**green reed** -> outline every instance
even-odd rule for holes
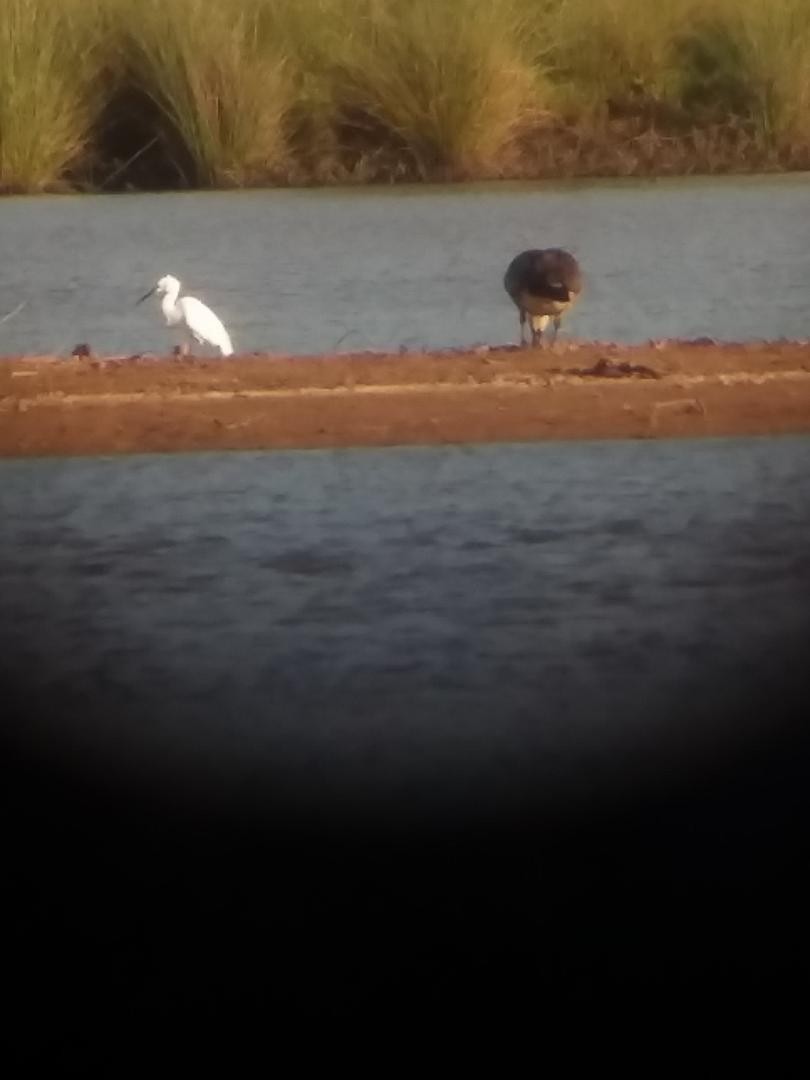
[[[98,38],[98,21],[94,0],[63,0],[59,3],[48,3],[43,0],[4,0],[0,6],[0,191],[17,192],[48,190],[63,186],[76,168],[85,164],[92,152],[91,133],[101,106],[101,44]]]
[[[800,167],[810,167],[810,3],[803,0],[467,0],[138,0],[3,0],[0,4],[0,190],[33,190],[126,180],[129,163],[149,151],[146,161],[185,187],[360,181]]]

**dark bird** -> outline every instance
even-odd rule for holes
[[[557,248],[526,250],[514,258],[507,269],[504,279],[504,287],[519,310],[521,334],[521,345],[525,344],[525,325],[528,320],[531,327],[531,345],[543,344],[543,333],[551,320],[554,327],[554,341],[557,335],[562,315],[574,304],[582,290],[582,277],[577,260],[567,251]]]

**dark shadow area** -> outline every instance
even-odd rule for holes
[[[145,93],[123,83],[116,92],[109,94],[94,133],[96,160],[90,178],[91,186],[96,190],[107,192],[141,191],[152,192],[182,190],[195,186],[195,169],[183,143],[156,104]]]
[[[804,868],[809,822],[805,643],[783,642],[783,652],[730,724],[769,712],[768,731],[688,772],[675,768],[665,781],[557,806],[524,790],[517,802],[483,820],[475,812],[475,791],[452,815],[410,823],[407,806],[396,824],[382,816],[345,813],[327,797],[304,817],[274,787],[226,802],[170,794],[108,776],[85,760],[50,757],[24,737],[34,696],[25,692],[37,675],[4,663],[3,785],[9,829],[4,863],[12,907],[12,1025],[25,1060],[117,1061],[125,1046],[148,1054],[167,1039],[193,1053],[257,1029],[272,1034],[334,1022],[372,1027],[409,1016],[485,1026],[597,1018],[639,1023],[642,1017],[778,1011],[785,1020],[800,1008],[797,986],[808,968],[807,895]],[[59,720],[60,701],[37,701]]]
[[[282,1039],[331,1053],[330,1024],[363,1044],[391,1024],[401,1031],[387,1051],[419,1041],[427,1023],[463,1031],[464,1044],[517,1025],[545,1041],[573,1028],[573,1049],[605,1023],[633,1044],[651,1024],[670,1029],[657,1053],[687,1040],[697,1021],[732,1020],[738,1038],[776,1016],[784,1029],[802,1016],[810,951],[806,859],[810,821],[810,667],[810,567],[803,488],[806,440],[683,447],[591,446],[531,452],[506,447],[484,460],[413,451],[404,479],[374,487],[391,455],[134,458],[125,475],[102,462],[8,470],[0,582],[0,676],[4,894],[9,899],[6,1024],[23,1061],[105,1067],[106,1076],[140,1055],[151,1069],[173,1047],[187,1067],[218,1049],[244,1054],[251,1039],[272,1055]],[[630,496],[616,475],[639,479]]]

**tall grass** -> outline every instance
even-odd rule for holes
[[[576,120],[604,121],[612,112],[631,114],[641,108],[642,103],[677,101],[681,72],[676,64],[675,45],[688,29],[700,0],[558,0],[548,11],[543,31],[549,42],[549,56],[560,91],[560,102]],[[713,0],[704,0],[710,7]]]
[[[330,5],[329,17],[321,20],[321,46],[311,57],[311,77],[321,82],[339,152],[362,169],[370,161],[389,173],[422,178],[437,177],[499,176],[515,168],[520,139],[542,113],[548,90],[543,72],[530,58],[523,44],[523,25],[513,0],[359,0],[350,6],[338,0]]]
[[[119,59],[118,78],[155,105],[161,135],[176,169],[190,186],[239,186],[267,180],[283,172],[288,156],[283,122],[291,106],[291,83],[284,61],[262,32],[261,0],[140,0],[105,0],[112,11],[110,31]]]
[[[742,114],[752,121],[756,135],[770,145],[778,147],[810,142],[810,4],[805,0],[780,0],[771,4],[761,0],[715,0],[700,10],[681,55],[683,87],[686,96],[710,106],[716,116]]]
[[[805,0],[668,0],[658,3],[647,0],[558,0],[551,11],[548,26],[557,74],[565,86],[564,97],[573,104],[575,115],[643,112],[658,104],[657,118],[694,124],[749,121],[756,136],[775,144],[790,139],[806,140],[810,132],[810,4]]]
[[[0,190],[33,190],[107,177],[120,181],[171,177],[182,186],[236,186],[282,182],[455,178],[576,173],[682,171],[810,166],[810,0],[417,0],[137,0],[0,0]],[[130,163],[147,163],[137,177]]]
[[[101,56],[95,0],[62,0],[48,4],[45,0],[2,0],[0,7],[0,192],[37,191],[59,187],[90,152],[90,133],[101,106],[100,70]]]

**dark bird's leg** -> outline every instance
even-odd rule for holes
[[[560,316],[556,316],[553,318],[554,334],[551,342],[556,342],[559,331],[561,319]]]
[[[527,343],[526,341],[525,328],[527,317],[526,311],[522,308],[519,309],[520,327],[520,343],[521,347],[525,347]]]

